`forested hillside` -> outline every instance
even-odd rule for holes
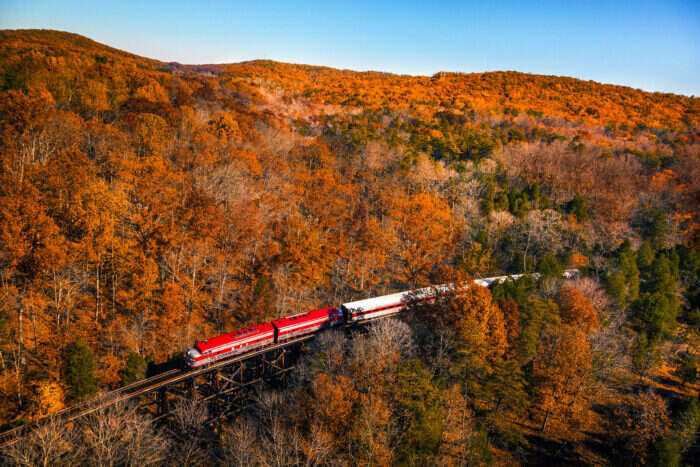
[[[152,462],[209,464],[224,458],[282,464],[443,465],[561,463],[690,465],[698,457],[698,357],[700,353],[700,98],[649,92],[570,78],[499,72],[473,74],[438,73],[430,78],[259,61],[198,67],[150,60],[55,30],[0,31],[0,422],[6,429],[144,376],[148,365],[179,358],[196,340],[310,309],[448,280],[540,271],[538,282],[529,279],[474,291],[442,305],[413,310],[392,325],[378,324],[368,334],[346,342],[342,336],[327,335],[311,348],[287,389],[218,428],[181,427],[197,442],[187,445],[182,439],[116,421],[115,426],[149,437],[164,451],[150,452]],[[71,464],[96,455],[98,441],[88,436],[55,459]],[[566,267],[580,268],[583,277],[562,285],[561,272]],[[115,449],[114,456],[145,456],[144,452]],[[119,458],[116,463],[147,462],[145,457]]]

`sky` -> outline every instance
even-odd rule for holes
[[[73,32],[126,51],[151,58],[188,64],[225,63],[262,59],[362,70],[376,70],[403,74],[430,75],[438,71],[476,72],[510,70],[540,74],[570,76],[649,90],[700,96],[700,0],[659,2],[633,1],[460,1],[332,1],[198,1],[118,0],[66,1],[0,0],[0,29],[44,28]]]

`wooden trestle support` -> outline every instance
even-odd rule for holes
[[[289,373],[293,369],[303,342],[285,347],[274,348],[247,359],[234,361],[229,365],[218,366],[207,372],[203,372],[193,377],[162,386],[158,391],[153,391],[151,397],[144,397],[141,405],[155,415],[156,421],[167,418],[180,401],[197,401],[207,406],[208,422],[213,422],[226,416],[232,415],[245,409],[252,401],[259,400],[265,388],[285,387]]]

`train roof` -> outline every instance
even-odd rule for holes
[[[435,295],[435,292],[442,293],[453,290],[454,286],[451,284],[441,284],[443,285],[432,286],[419,289],[406,291],[344,303],[342,306],[349,310],[367,310],[386,307],[392,305],[407,304],[413,301],[431,297]],[[485,287],[488,287],[497,282],[501,283],[507,280],[518,280],[526,274],[510,275],[496,276],[478,279],[473,280],[474,284]],[[564,277],[568,279],[575,277],[580,273],[577,269],[569,269],[564,271]],[[540,277],[540,273],[532,273],[527,275],[536,279]],[[468,287],[468,283],[460,287]]]
[[[308,312],[286,317],[280,318],[272,322],[272,324],[281,330],[282,329],[291,326],[299,325],[300,323],[311,322],[319,320],[332,318],[338,316],[340,313],[336,307],[328,307],[319,309]]]
[[[408,304],[414,301],[432,297],[436,295],[436,292],[443,292],[448,290],[448,286],[442,285],[432,287],[428,287],[412,290],[376,297],[345,303],[342,306],[349,310],[369,310],[393,305]]]
[[[271,323],[262,324],[218,336],[202,341],[197,342],[196,346],[201,353],[203,353],[218,347],[241,340],[256,336],[263,336],[274,333],[274,329]]]
[[[491,286],[494,282],[502,283],[508,280],[518,280],[526,275],[536,280],[540,278],[541,274],[539,273],[529,273],[527,274],[516,274],[510,275],[496,276],[479,279],[475,279],[474,282],[478,285],[487,287]],[[574,278],[579,275],[580,271],[577,269],[568,269],[563,272],[563,277],[566,279],[570,279]]]
[[[517,280],[524,276],[521,274],[516,274],[514,275],[507,275],[490,277],[478,279],[474,279],[474,283],[481,286],[488,287],[492,285],[495,282],[501,283],[507,280]],[[539,275],[537,272],[531,275],[536,275],[536,279]]]

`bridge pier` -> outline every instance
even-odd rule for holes
[[[158,390],[157,401],[157,416],[163,416],[169,412],[169,405],[167,395],[167,387],[163,387]]]

